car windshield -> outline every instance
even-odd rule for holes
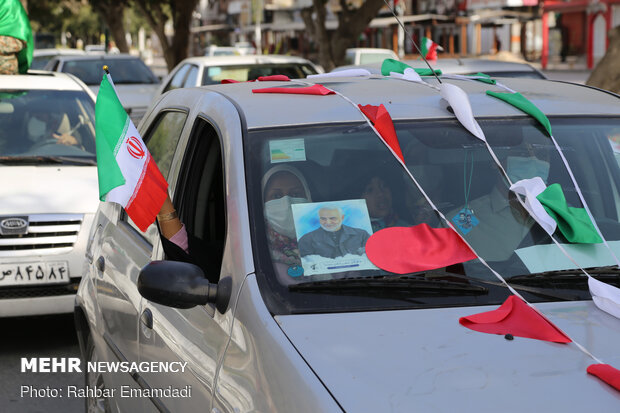
[[[261,76],[284,75],[292,79],[304,78],[309,75],[316,74],[316,70],[309,64],[297,63],[283,63],[279,64],[276,63],[272,64],[252,64],[229,66],[215,66],[205,67],[202,80],[202,85],[217,84],[226,79],[230,79],[242,82],[249,80],[254,80]]]
[[[292,127],[255,131],[248,133],[246,157],[251,160],[248,175],[259,285],[269,293],[271,310],[277,313],[494,304],[502,303],[510,292],[478,258],[432,270],[399,275],[377,268],[364,252],[365,244],[371,234],[388,227],[408,227],[424,223],[434,229],[448,226],[434,211],[393,155],[366,124],[357,125]],[[531,218],[512,193],[484,143],[474,137],[454,120],[399,122],[395,124],[406,165],[428,196],[480,257],[530,301],[589,299],[586,278]],[[616,256],[620,256],[620,120],[613,118],[552,118],[554,135],[568,160],[595,220]],[[479,120],[492,149],[513,181],[540,176],[550,185],[559,182],[570,207],[582,207],[576,190],[552,141],[533,120],[524,118]],[[604,244],[572,244],[557,231],[553,236],[583,268],[598,269],[597,275],[620,286],[618,273],[608,268],[616,263]],[[425,256],[398,259],[425,261]],[[394,238],[389,249],[398,248],[398,239]]]
[[[146,65],[143,61],[137,58],[133,59],[130,58],[126,59],[114,59],[70,60],[66,61],[62,67],[62,71],[76,76],[81,80],[88,85],[100,85],[102,76],[102,68],[104,64],[108,65],[110,72],[112,73],[115,84],[155,84],[160,83],[158,79]]]
[[[48,90],[1,90],[0,95],[0,164],[47,163],[66,163],[92,165],[95,160],[94,102],[85,92]]]

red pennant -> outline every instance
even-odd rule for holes
[[[510,334],[521,337],[560,343],[570,343],[572,340],[557,327],[541,314],[527,304],[521,299],[516,296],[511,295],[498,309],[469,316],[460,318],[459,322],[463,326],[479,332],[494,334]]]
[[[373,124],[375,128],[382,138],[390,147],[399,158],[404,162],[403,156],[393,124],[392,120],[386,108],[381,104],[380,106],[366,105],[365,106],[357,105],[364,114]]]
[[[282,75],[272,75],[268,76],[262,76],[258,77],[257,81],[290,81],[290,79],[288,76]]]
[[[594,364],[587,367],[587,372],[597,377],[617,390],[620,391],[620,370],[617,369],[607,364]]]
[[[380,268],[393,273],[404,274],[440,268],[446,266],[471,260],[477,258],[473,252],[451,228],[433,228],[424,223],[410,227],[392,227],[379,230],[368,239],[365,248],[367,256],[373,264]]]
[[[291,94],[314,95],[326,95],[335,94],[335,92],[319,84],[314,84],[316,85],[305,87],[278,87],[258,89],[253,89],[252,92],[255,93],[274,93]]]
[[[232,79],[223,79],[222,81],[221,79],[221,84],[240,83],[242,83],[242,82]]]

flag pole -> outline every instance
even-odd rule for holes
[[[103,69],[106,73],[107,74],[109,75],[110,74],[109,69],[109,68],[106,64],[105,66],[104,64]]]

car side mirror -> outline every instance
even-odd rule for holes
[[[199,305],[204,305],[208,303],[214,303],[217,310],[223,314],[227,309],[231,294],[232,281],[230,277],[223,278],[216,284],[211,283],[206,279],[202,270],[194,264],[176,261],[153,261],[146,265],[140,272],[137,283],[138,290],[143,297],[153,302],[175,308],[186,309]]]

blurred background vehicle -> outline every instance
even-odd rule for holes
[[[267,76],[279,74],[288,76],[290,78],[304,78],[309,75],[322,72],[322,70],[307,59],[289,56],[271,55],[248,55],[246,56],[194,57],[186,59],[176,66],[164,80],[156,95],[159,95],[173,89],[221,83],[225,79],[231,79],[239,81],[255,80],[260,76]]]
[[[241,54],[237,48],[229,46],[223,46],[209,45],[205,50],[205,56],[232,56]]]
[[[382,62],[385,58],[399,59],[398,55],[393,51],[389,49],[375,48],[350,48],[346,50],[345,62],[349,65],[361,65]]]
[[[85,84],[70,74],[31,71],[28,75],[0,75],[0,181],[2,185],[2,201],[0,205],[0,311],[0,317],[65,313],[73,312],[74,296],[80,280],[89,230],[98,201],[95,148],[94,107],[95,97]]]
[[[122,104],[134,123],[138,124],[149,105],[160,83],[159,79],[139,57],[125,54],[104,54],[102,55],[68,56],[58,56],[50,60],[45,67],[46,70],[69,73],[75,75],[87,85],[96,95],[102,78],[104,65],[108,65]]]
[[[474,74],[481,72],[492,77],[520,77],[529,78],[546,79],[546,76],[540,71],[529,64],[525,63],[501,61],[488,59],[466,58],[446,58],[433,61],[429,61],[431,66],[435,69],[439,69],[446,74],[459,74],[463,75]],[[337,67],[332,71],[337,71],[362,67],[375,74],[381,74],[382,61],[368,64],[356,65],[350,65]],[[414,68],[429,68],[423,59],[416,60],[403,60],[403,62]]]
[[[30,69],[36,70],[40,70],[44,68],[49,61],[54,57],[64,55],[84,55],[85,51],[79,49],[61,48],[51,48],[47,49],[33,49],[33,59],[31,64]]]

